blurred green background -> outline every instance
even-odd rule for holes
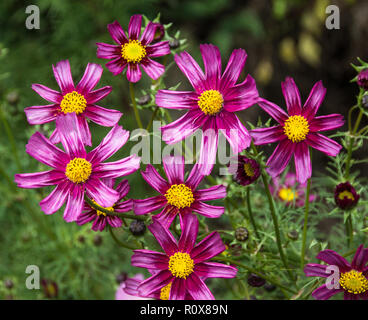
[[[0,299],[41,299],[46,296],[42,290],[27,290],[24,284],[26,277],[25,270],[27,265],[39,265],[42,278],[57,282],[59,299],[113,299],[118,284],[115,278],[122,272],[133,275],[133,269],[130,265],[130,254],[117,246],[106,232],[96,233],[89,230],[89,225],[83,227],[65,223],[60,212],[52,216],[45,216],[39,209],[38,203],[50,190],[17,190],[12,181],[15,173],[41,171],[42,167],[25,153],[24,148],[30,135],[39,128],[28,126],[23,110],[27,106],[46,104],[31,88],[31,84],[40,83],[56,89],[57,85],[53,77],[51,65],[69,58],[75,82],[79,80],[88,61],[103,64],[107,61],[96,58],[96,42],[112,43],[106,25],[117,19],[125,29],[132,14],[141,13],[153,20],[161,12],[161,23],[171,23],[170,36],[180,29],[182,38],[187,38],[187,49],[201,65],[199,43],[212,43],[220,47],[224,65],[232,50],[241,46],[248,52],[248,58],[242,78],[248,73],[255,77],[260,95],[284,107],[280,83],[287,75],[295,78],[304,102],[315,81],[322,79],[327,89],[327,96],[319,114],[340,113],[346,115],[347,111],[354,103],[357,90],[356,85],[349,82],[356,74],[350,66],[357,56],[367,60],[368,10],[368,1],[290,0],[256,0],[250,1],[206,0],[198,1],[160,0],[110,1],[69,1],[61,0],[25,1],[1,0],[0,5],[0,107],[2,122],[0,128]],[[129,105],[128,84],[122,75],[114,77],[106,68],[98,86],[113,85],[113,92],[102,101],[102,106],[121,110],[124,114],[120,122],[127,130],[137,128]],[[340,30],[328,30],[325,26],[325,8],[330,4],[336,4],[340,10]],[[40,7],[40,30],[28,30],[25,26],[26,15],[25,10],[28,4],[34,4]],[[148,196],[152,192],[136,173],[130,180],[132,186],[131,197],[136,198]],[[168,88],[182,82],[181,89],[189,88],[188,83],[175,64],[164,79]],[[255,123],[258,116],[267,117],[255,106],[242,114],[243,119]],[[316,152],[313,156],[314,168],[322,172],[327,159]],[[98,143],[109,129],[92,126],[94,144]],[[149,84],[149,80],[145,74],[138,86],[143,88]],[[126,155],[129,150],[128,146],[118,156]],[[148,121],[150,114],[143,114],[144,122]],[[9,290],[7,280],[13,281],[13,287]],[[10,131],[14,140],[7,136]]]

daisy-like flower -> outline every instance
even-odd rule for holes
[[[156,239],[163,249],[164,253],[147,250],[135,250],[131,260],[133,266],[155,270],[157,272],[149,278],[143,281],[138,287],[138,293],[142,296],[148,296],[152,293],[162,289],[166,287],[170,291],[169,296],[170,300],[184,300],[188,294],[195,300],[211,300],[215,298],[202,279],[202,277],[209,278],[232,278],[236,276],[237,270],[235,267],[215,262],[207,261],[225,250],[225,246],[217,232],[212,233],[197,244],[195,244],[198,232],[198,219],[193,215],[185,215],[183,218],[183,224],[182,233],[178,242],[166,228],[156,221],[148,227]]]
[[[167,181],[161,177],[157,171],[152,165],[148,164],[145,171],[141,173],[146,182],[153,188],[161,194],[158,196],[140,200],[134,200],[134,210],[135,214],[140,215],[149,213],[161,208],[163,208],[162,212],[152,217],[168,228],[177,214],[179,214],[181,223],[183,216],[192,214],[192,211],[209,218],[218,218],[224,213],[225,207],[209,205],[203,202],[213,200],[220,199],[226,197],[226,187],[222,185],[213,186],[207,189],[201,190],[196,189],[204,177],[201,173],[197,165],[194,166],[185,182],[184,175],[185,165],[183,157],[165,157],[163,160],[163,166],[167,177]]]
[[[201,165],[201,169],[205,175],[209,175],[215,162],[218,143],[218,131],[222,132],[230,144],[234,153],[239,153],[250,145],[251,138],[247,130],[234,113],[248,108],[256,103],[258,97],[258,93],[254,79],[249,74],[242,83],[236,83],[244,67],[247,55],[244,49],[237,49],[233,51],[223,75],[221,64],[221,56],[218,48],[211,44],[202,44],[200,48],[204,62],[205,74],[195,60],[186,52],[176,55],[175,60],[178,66],[189,80],[195,91],[181,91],[159,90],[156,96],[156,104],[161,107],[171,109],[184,109],[189,110],[186,114],[174,122],[162,127],[163,139],[167,144],[174,144],[193,134],[197,129],[202,128],[203,132],[200,157],[198,161]]]
[[[106,86],[96,90],[93,90],[99,81],[102,75],[103,69],[100,65],[92,63],[88,63],[84,75],[76,87],[75,86],[72,78],[69,61],[65,60],[57,63],[53,70],[56,81],[60,88],[61,92],[59,92],[40,84],[33,84],[31,88],[43,98],[53,104],[47,105],[26,107],[25,111],[28,121],[31,125],[49,123],[66,114],[73,113],[77,115],[78,124],[83,143],[90,146],[91,144],[91,136],[87,120],[87,118],[102,126],[111,127],[118,123],[122,113],[116,110],[103,108],[95,104],[108,95],[112,91],[112,86]],[[60,138],[58,134],[58,127],[50,137],[51,142],[55,144],[60,142]]]
[[[283,180],[279,177],[272,178],[272,184],[270,184],[270,190],[272,194],[280,200],[284,202],[289,205],[293,205],[294,204],[298,207],[303,207],[305,203],[305,192],[307,184],[305,183],[298,183],[295,174],[288,172]],[[316,195],[310,194],[309,198],[309,202],[312,202],[316,200]]]
[[[311,177],[312,169],[309,151],[309,146],[318,150],[330,156],[336,156],[342,147],[337,143],[321,134],[320,132],[340,128],[344,123],[343,116],[338,114],[332,114],[324,116],[315,116],[325,96],[326,90],[323,86],[321,81],[317,82],[312,89],[308,98],[302,108],[299,91],[292,78],[287,78],[282,84],[282,90],[285,98],[288,114],[275,104],[263,99],[259,99],[258,105],[280,124],[276,126],[251,130],[251,135],[256,145],[262,145],[277,142],[279,143],[267,162],[267,171],[273,178],[282,173],[294,154],[296,174],[298,182],[304,183]]]
[[[348,210],[355,207],[356,206],[358,202],[360,197],[357,193],[355,189],[349,182],[344,182],[346,183],[340,183],[340,184],[336,186],[335,190],[334,195],[335,202],[338,207],[344,210]]]
[[[103,207],[112,207],[120,198],[119,192],[106,185],[101,179],[116,178],[121,177],[135,172],[140,167],[140,158],[135,155],[113,162],[103,163],[124,145],[128,139],[130,133],[119,126],[114,126],[98,146],[90,152],[86,152],[79,129],[78,120],[75,112],[56,119],[56,123],[64,152],[53,144],[39,132],[34,133],[26,146],[26,152],[35,159],[52,168],[52,170],[34,173],[16,174],[15,181],[20,188],[38,188],[47,186],[56,185],[53,191],[39,203],[45,214],[54,214],[66,202],[64,213],[64,219],[68,222],[75,221],[82,211],[85,194]]]
[[[141,72],[140,65],[149,77],[155,80],[159,78],[164,73],[164,66],[161,64],[151,59],[169,54],[170,52],[168,41],[158,42],[151,44],[154,40],[155,35],[158,27],[156,23],[149,22],[141,36],[142,15],[133,15],[130,20],[128,28],[128,38],[120,24],[116,21],[108,25],[108,30],[112,38],[118,45],[114,45],[103,43],[97,43],[97,57],[110,60],[105,66],[115,75],[121,74],[126,67],[127,69],[127,79],[131,82],[138,82],[141,78]]]
[[[133,277],[127,279],[120,284],[116,292],[115,296],[115,300],[151,300],[148,298],[139,296],[137,290],[138,285],[144,280],[144,278],[143,274],[138,273],[140,274],[137,274]]]
[[[258,179],[260,175],[260,166],[256,161],[245,156],[239,155],[237,158],[230,162],[229,168],[229,172],[233,175],[235,181],[239,184],[244,186],[248,185],[252,183]]]
[[[325,284],[313,291],[312,296],[318,300],[326,300],[337,293],[344,292],[344,299],[347,300],[360,300],[358,299],[368,300],[368,268],[367,264],[368,260],[368,248],[364,248],[363,244],[358,247],[358,248],[351,264],[343,257],[334,251],[329,249],[321,251],[317,256],[317,259],[324,261],[327,265],[316,264],[312,263],[305,266],[304,271],[307,277],[318,277],[327,278],[332,276],[332,271],[327,269],[331,266],[334,266],[338,268],[338,284],[335,288],[335,283],[332,288]]]
[[[95,231],[103,231],[108,223],[112,227],[117,228],[122,226],[122,220],[117,216],[108,215],[104,212],[97,210],[93,208],[85,201],[82,214],[78,216],[76,223],[79,225],[83,225],[92,221],[93,223],[91,229]],[[107,211],[126,212],[132,210],[133,206],[133,200],[131,199],[124,201],[121,200],[128,194],[130,188],[127,180],[124,180],[119,183],[115,189],[114,189],[114,185],[115,179],[102,179],[102,182],[108,187],[118,192],[119,198],[117,202],[113,206],[105,208]],[[93,203],[95,201],[92,199]]]

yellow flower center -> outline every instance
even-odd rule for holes
[[[87,102],[83,95],[80,94],[75,91],[73,91],[73,92],[65,94],[60,104],[61,110],[64,114],[72,113],[74,112],[77,114],[83,113],[86,107],[87,103]]]
[[[187,207],[190,207],[193,202],[194,202],[194,198],[192,190],[184,184],[174,184],[169,188],[165,194],[166,200],[167,198],[168,203],[180,209]]]
[[[121,46],[121,54],[122,58],[128,62],[133,63],[138,63],[145,57],[147,53],[144,45],[142,45],[140,41],[136,40],[128,40],[130,41],[126,43]]]
[[[344,273],[341,274],[340,279],[340,285],[342,288],[350,293],[357,294],[363,293],[367,291],[368,289],[368,282],[367,278],[362,274],[364,273],[355,270],[351,270],[351,271]]]
[[[170,256],[169,263],[169,269],[174,277],[187,279],[186,278],[193,272],[194,267],[194,263],[189,254],[187,253],[180,252],[176,252],[174,255]]]
[[[219,91],[215,90],[208,90],[203,92],[200,96],[198,101],[198,105],[203,112],[207,115],[214,115],[221,111],[223,107],[223,104],[224,100],[222,95]]]
[[[340,200],[344,200],[345,197],[349,199],[350,200],[354,201],[354,197],[352,193],[346,190],[342,191],[344,192],[339,193],[338,197]]]
[[[252,177],[254,176],[254,170],[250,163],[245,163],[244,166],[244,170],[247,176]]]
[[[90,162],[83,158],[75,158],[72,160],[67,164],[65,174],[69,180],[75,183],[83,183],[87,181],[90,176],[92,172],[92,166]]]
[[[160,292],[160,300],[169,300],[171,287],[172,283],[170,281],[170,283],[162,288]]]
[[[300,142],[305,140],[307,135],[309,132],[309,124],[307,120],[304,116],[296,115],[292,116],[291,116],[285,121],[284,128],[284,132],[288,139],[295,143],[296,142]]]
[[[281,188],[279,191],[279,197],[284,201],[285,201],[289,202],[294,200],[298,196],[297,192],[295,192],[290,188]]]
[[[97,203],[94,199],[91,199],[92,202],[97,205],[103,208],[108,211],[113,212],[114,210],[113,206],[111,207],[103,207]],[[95,210],[97,215],[99,216],[101,215],[106,216],[106,213],[102,211],[95,209],[93,210]]]

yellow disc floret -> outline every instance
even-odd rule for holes
[[[346,190],[342,191],[344,192],[339,193],[338,197],[340,200],[344,200],[344,198],[348,198],[350,200],[354,201],[355,199],[352,193]]]
[[[126,43],[121,46],[121,54],[122,58],[128,62],[133,63],[138,63],[145,57],[147,53],[144,45],[142,45],[140,41],[136,40],[128,40],[130,41]]]
[[[194,267],[194,263],[189,254],[187,253],[180,252],[176,252],[174,255],[170,256],[169,261],[169,269],[174,277],[187,279],[186,278],[193,272]]]
[[[83,183],[87,181],[90,176],[92,172],[92,166],[90,162],[83,158],[74,158],[67,164],[65,172],[66,177],[71,181],[75,183]]]
[[[170,283],[162,288],[160,292],[160,300],[169,300],[171,287],[172,283],[170,281]]]
[[[298,115],[293,115],[295,116],[291,116],[285,121],[284,126],[284,132],[288,139],[295,143],[296,142],[300,142],[305,140],[309,132],[309,124],[307,120],[304,116]]]
[[[219,91],[215,90],[209,90],[202,92],[202,93],[199,98],[198,103],[199,108],[207,115],[215,115],[222,110],[224,100],[222,95]]]
[[[193,202],[194,202],[194,198],[192,190],[184,184],[173,184],[167,191],[165,194],[168,203],[180,209],[187,207],[190,207]]]
[[[359,294],[368,291],[368,282],[367,278],[362,274],[364,273],[355,270],[351,270],[351,271],[344,273],[341,274],[340,279],[340,285],[342,288],[350,293],[355,294]]]
[[[244,172],[245,172],[247,176],[252,177],[254,176],[254,170],[251,164],[249,163],[245,163],[244,166]]]
[[[94,199],[91,199],[92,202],[97,205],[103,208],[108,211],[113,212],[114,210],[114,208],[112,207],[103,207],[97,203]],[[101,215],[106,216],[106,213],[97,209],[93,209],[95,210],[97,215],[99,216]]]
[[[83,95],[82,95],[75,91],[65,94],[60,104],[61,110],[64,114],[72,113],[74,112],[77,114],[83,113],[86,107],[87,103],[87,102]]]
[[[298,196],[297,192],[295,192],[290,188],[281,188],[279,191],[279,197],[284,201],[285,201],[289,202],[294,200]]]

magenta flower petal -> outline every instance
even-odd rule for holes
[[[279,125],[277,126],[265,128],[260,128],[254,129],[250,131],[250,134],[254,141],[255,145],[260,145],[272,143],[282,140],[286,138],[282,126]]]
[[[115,59],[118,57],[122,58],[121,57],[121,46],[119,45],[114,45],[103,43],[96,43],[97,47],[97,56],[98,58],[107,59]]]
[[[196,273],[192,273],[186,280],[186,286],[189,293],[195,301],[196,300],[215,300],[215,299],[208,287],[207,287],[203,281]]]
[[[196,201],[192,204],[191,209],[199,214],[209,218],[217,218],[219,217],[224,213],[225,209],[224,207],[219,206],[215,206],[204,203],[200,201]]]
[[[207,201],[220,199],[225,198],[227,194],[225,185],[216,185],[216,186],[209,187],[211,188],[201,190],[197,190],[194,194],[195,199],[199,201]]]
[[[34,173],[16,174],[15,177],[15,181],[18,187],[23,188],[38,188],[57,184],[64,180],[65,180],[65,173],[60,171],[54,170],[49,170],[51,171],[46,171]]]
[[[309,148],[307,144],[305,143],[296,143],[295,146],[294,154],[295,164],[296,175],[297,179],[300,183],[304,183],[311,177],[312,173],[311,161],[309,152]]]
[[[222,67],[221,60],[221,55],[219,49],[215,46],[211,44],[201,44],[200,49],[203,59],[205,70],[205,76],[207,84],[206,85],[206,89],[218,89],[220,84],[220,79]]]
[[[92,120],[94,122],[102,126],[109,127],[111,127],[117,124],[123,114],[120,111],[112,109],[108,109],[95,105],[89,105],[86,110],[85,112],[85,116]]]
[[[173,221],[176,216],[180,211],[179,209],[173,206],[169,205],[166,205],[160,213],[152,217],[154,218],[151,218],[155,221],[159,222],[163,227],[168,229],[171,225]],[[182,214],[180,214],[180,216],[181,218]]]
[[[130,189],[130,188],[128,180],[123,180],[117,185],[116,190],[118,193],[119,191],[120,197],[119,201],[120,200],[127,195]],[[114,183],[113,182],[111,186],[106,183],[105,183],[107,186],[112,187]],[[114,180],[109,180],[112,181]]]
[[[327,265],[325,265],[310,263],[311,264],[307,264],[304,268],[304,272],[307,277],[321,277],[326,278],[331,275],[331,274],[326,271]]]
[[[170,49],[168,41],[162,41],[148,46],[147,47],[146,51],[147,49],[150,58],[153,58],[163,56],[169,54],[170,54]]]
[[[144,45],[151,43],[154,39],[156,28],[156,24],[150,21],[147,25],[143,33],[140,38],[140,42]],[[140,30],[139,31],[140,33]]]
[[[167,203],[167,199],[163,196],[156,196],[150,198],[139,200],[141,199],[138,199],[134,200],[134,204],[133,207],[135,214],[140,215],[150,213],[160,208],[164,207]]]
[[[202,180],[203,180],[204,176],[200,169],[200,165],[199,165],[196,163],[193,167],[186,181],[186,185],[193,189],[194,190],[196,189]]]
[[[155,97],[155,101],[158,106],[169,109],[194,109],[198,108],[198,94],[194,92],[182,91],[159,90]]]
[[[324,136],[324,135],[317,133],[310,133],[307,137],[306,141],[308,145],[330,156],[336,156],[340,151],[342,147],[342,146],[333,140]]]
[[[266,170],[272,177],[278,176],[285,168],[289,162],[295,148],[295,145],[289,140],[286,139],[281,141],[280,142],[277,146],[272,154],[266,163],[268,167]]]
[[[85,95],[86,99],[88,104],[91,105],[101,100],[107,96],[112,90],[112,87],[110,86],[106,86],[99,89],[92,91],[91,91]]]
[[[164,270],[168,268],[168,264],[169,260],[168,256],[166,254],[149,250],[144,249],[140,249],[138,250],[134,250],[134,253],[131,259],[131,263],[136,267],[146,268],[156,270]]]
[[[224,72],[221,78],[221,82],[220,86],[221,90],[225,90],[230,87],[234,86],[238,79],[244,67],[246,61],[247,55],[244,49],[235,49],[232,53],[229,59],[228,63]]]
[[[344,291],[341,289],[330,289],[326,287],[326,284],[325,284],[313,291],[312,295],[315,299],[320,300],[326,300],[338,293]]]
[[[174,58],[178,66],[188,79],[193,87],[197,92],[201,92],[205,89],[204,87],[205,75],[204,75],[202,70],[197,63],[188,53],[184,51],[180,54],[176,54]]]
[[[86,182],[86,189],[88,196],[98,203],[100,206],[105,207],[110,207],[114,205],[118,200],[119,199],[119,195],[117,191],[111,188],[106,186],[102,181],[93,177]]]
[[[259,97],[258,104],[258,105],[274,119],[279,123],[282,124],[288,119],[288,116],[280,107],[273,103],[264,99],[260,98]]]
[[[98,177],[103,178],[117,178],[123,176],[128,175],[134,172],[139,169],[140,165],[140,157],[134,154],[130,156],[114,162],[101,163],[95,167],[95,172]]]
[[[322,81],[318,81],[313,87],[308,98],[305,103],[303,107],[302,114],[307,120],[309,120],[313,119],[319,108],[324,99],[326,92],[326,88],[323,86]]]
[[[43,136],[40,132],[35,132],[31,137],[28,142],[26,146],[26,152],[31,156],[37,160],[53,168],[64,170],[67,162],[69,160],[67,155],[61,150],[48,141],[49,140]]]
[[[100,65],[93,63],[88,63],[83,76],[76,88],[78,92],[79,92],[84,95],[94,89],[95,85],[96,86],[100,79],[103,71],[103,69]]]
[[[158,291],[163,287],[167,285],[171,282],[172,278],[172,273],[168,270],[162,270],[145,280],[139,285],[138,290],[138,294],[141,296],[148,296],[155,291]]]
[[[86,118],[81,116],[77,116],[78,126],[80,131],[80,135],[83,143],[86,145],[91,146],[92,144],[91,138],[91,134],[89,128]]]
[[[103,219],[105,218],[101,216],[98,216],[94,221],[91,228],[94,231],[103,231],[105,229],[106,225],[106,223],[107,219]]]
[[[343,116],[339,114],[332,114],[328,115],[316,117],[312,120],[310,124],[310,128],[311,132],[321,131],[325,131],[337,129],[343,125],[345,121]]]
[[[364,249],[364,245],[363,244],[358,247],[358,248],[352,261],[352,264],[351,264],[353,268],[360,271],[363,270],[368,262],[368,248],[366,249]]]
[[[335,251],[328,249],[322,251],[317,255],[317,259],[321,260],[325,262],[330,265],[337,265],[340,270],[340,272],[346,272],[351,270],[351,266],[347,260],[343,257],[338,254]]]
[[[142,16],[137,14],[138,15],[133,15],[130,20],[128,28],[128,33],[129,39],[137,40],[138,39],[141,32]]]
[[[80,225],[80,226],[90,222],[96,219],[96,216],[93,210],[90,210],[86,212],[82,212],[78,217],[76,221],[77,224]]]
[[[179,250],[175,239],[171,233],[158,222],[156,221],[149,225],[148,228],[155,237],[158,242],[168,256],[170,256]]]
[[[174,279],[171,286],[170,293],[170,300],[185,300],[186,298],[186,294],[187,290],[186,285],[186,280],[181,278],[174,278]]]
[[[233,278],[236,276],[237,272],[237,268],[227,265],[221,263],[213,262],[202,262],[195,265],[195,272],[199,277],[204,278],[202,277],[209,278]]]
[[[119,217],[115,216],[106,216],[106,220],[111,227],[116,228],[120,228],[122,225],[122,221]],[[119,211],[115,210],[118,212],[127,212],[125,211]],[[127,211],[129,211],[128,209]]]
[[[106,63],[106,67],[107,67],[109,71],[113,73],[113,75],[117,75],[123,72],[123,71],[128,64],[129,63],[125,62],[120,56]]]
[[[214,130],[216,119],[211,117],[203,126],[203,130],[201,146],[201,151],[200,156],[198,162],[200,164],[200,168],[204,176],[205,175],[209,175],[211,172],[214,165],[216,161],[216,155],[218,143],[218,133]]]
[[[72,184],[68,181],[64,181],[64,182],[57,184],[53,191],[45,198],[40,202],[40,206],[42,210],[45,214],[52,214],[59,210],[60,208],[64,203],[72,189]]]
[[[63,216],[65,221],[68,222],[76,221],[78,217],[81,213],[83,208],[84,196],[84,188],[74,184],[68,195],[67,203],[64,212],[64,216]]]
[[[180,252],[191,252],[195,244],[197,235],[198,233],[198,227],[199,223],[197,217],[194,215],[190,213],[186,213],[186,214],[181,215],[181,225],[186,227],[182,229],[182,232],[180,238],[178,242],[178,248]]]
[[[43,85],[39,84],[32,84],[32,89],[43,98],[48,101],[58,104],[60,103],[63,98],[63,95],[59,92],[49,88]]]
[[[184,181],[184,170],[185,168],[184,157],[180,156],[173,157],[171,156],[167,156],[163,158],[163,164],[166,175],[170,184],[170,185],[177,184],[182,184]]]
[[[70,92],[74,90],[74,84],[71,73],[70,65],[68,60],[65,60],[58,62],[55,67],[53,66],[52,65],[55,78],[61,90],[63,95]]]
[[[255,81],[250,75],[247,75],[246,79],[241,83],[227,89],[224,99],[224,109],[229,112],[234,112],[243,110],[248,108],[257,103],[259,97]]]
[[[355,294],[350,293],[345,291],[344,294],[344,300],[359,300],[359,298],[360,294],[359,296]]]
[[[159,174],[155,168],[150,164],[148,164],[145,171],[141,172],[142,176],[147,183],[153,188],[157,191],[162,194],[164,194],[170,186]]]
[[[120,202],[114,206],[114,210],[117,212],[127,212],[133,210],[133,200],[131,199],[128,200]],[[118,202],[120,200],[119,198]],[[120,196],[121,198],[121,193]]]
[[[122,44],[128,41],[126,37],[125,33],[118,21],[114,21],[114,22],[110,24],[109,23],[107,27],[110,34],[112,38],[116,43],[121,45]]]
[[[134,64],[130,63],[128,65],[127,73],[127,77],[128,81],[135,83],[139,81],[141,78],[141,72],[140,68],[138,64]]]
[[[161,127],[162,133],[162,139],[168,144],[174,144],[182,140],[191,135],[205,123],[206,119],[205,115],[201,111],[197,110],[190,110],[180,118],[167,125]]]
[[[282,90],[285,100],[289,116],[296,115],[300,115],[302,111],[301,104],[300,94],[298,88],[295,83],[292,77],[287,77],[284,82],[281,83]]]
[[[206,237],[195,246],[191,252],[191,257],[194,261],[195,265],[196,264],[203,262],[212,258],[224,251],[226,248],[222,241],[220,235],[216,232],[212,233]]]
[[[58,114],[59,109],[60,109],[58,105],[56,104],[50,104],[52,105],[34,106],[28,107],[23,110],[26,114],[27,120],[31,125],[42,124],[50,122],[55,120]]]
[[[151,79],[156,80],[164,73],[165,69],[164,65],[161,64],[149,58],[145,58],[140,63],[143,69]]]

